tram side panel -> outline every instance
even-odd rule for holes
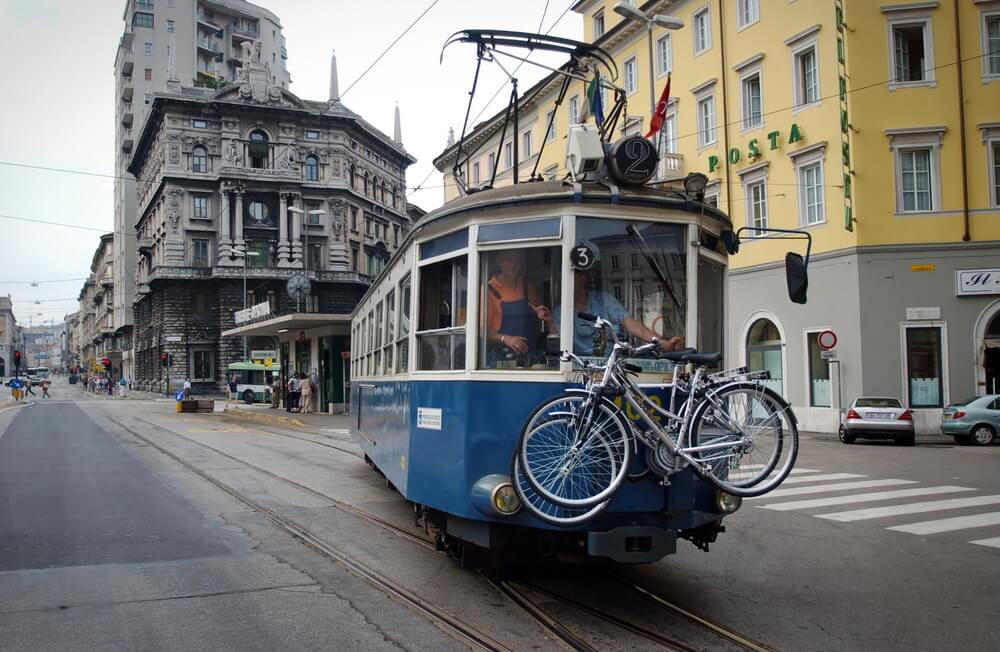
[[[352,412],[355,416],[350,433],[372,462],[396,489],[406,496],[408,492],[410,435],[412,419],[410,393],[411,385],[407,382],[366,382],[357,382],[357,390],[352,393]]]

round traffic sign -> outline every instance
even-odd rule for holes
[[[817,336],[817,345],[823,350],[830,350],[834,348],[838,341],[836,334],[831,330],[823,330]]]

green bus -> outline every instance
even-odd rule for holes
[[[237,362],[229,365],[227,372],[227,383],[230,378],[236,375],[237,385],[237,394],[245,403],[250,404],[257,402],[271,402],[271,387],[275,374],[279,373],[280,369],[278,365],[267,366],[254,362]]]

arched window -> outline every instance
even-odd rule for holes
[[[312,155],[308,155],[305,160],[305,181],[319,181],[319,170],[318,159]]]
[[[394,185],[390,191],[391,201],[391,205],[393,208],[397,208],[397,200],[396,189]]]
[[[357,190],[357,174],[356,167],[353,163],[350,168],[350,186],[353,190]]]
[[[364,192],[365,196],[368,196],[369,192],[369,179],[367,171],[364,174]]]
[[[208,172],[208,158],[206,149],[200,145],[193,148],[191,156],[191,172],[204,173]]]
[[[747,360],[750,370],[755,371],[767,370],[770,374],[770,379],[762,382],[779,393],[783,393],[783,371],[782,354],[783,344],[779,330],[773,322],[766,318],[762,318],[755,321],[750,328],[747,338]]]
[[[269,156],[269,152],[268,137],[266,133],[260,130],[254,130],[250,135],[249,154],[252,168],[262,169],[267,167]]]
[[[381,185],[380,192],[380,202],[384,204],[385,204],[386,196],[386,183],[383,181]]]

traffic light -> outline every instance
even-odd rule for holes
[[[112,366],[112,362],[111,361],[108,357],[104,357],[102,360],[102,365],[105,369],[106,371],[110,371]]]
[[[161,366],[166,367],[168,366],[168,362],[169,358],[168,353],[164,352],[161,352],[160,357]]]
[[[21,362],[22,353],[18,350],[14,350],[14,364],[15,370],[19,369]]]

